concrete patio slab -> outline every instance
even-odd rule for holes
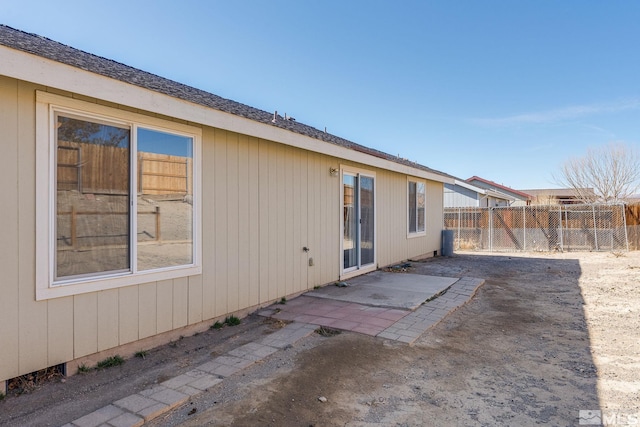
[[[256,342],[247,343],[209,361],[187,372],[112,403],[65,425],[64,427],[138,427],[180,405],[220,383],[227,377],[235,374],[310,335],[320,326],[351,331],[406,343],[410,345],[428,329],[469,300],[484,281],[480,279],[464,277],[459,279],[407,274],[375,272],[352,280],[347,288],[331,286],[302,295],[283,304],[275,304],[261,311],[259,315],[293,322]],[[386,296],[385,303],[395,305],[382,307],[378,295]],[[413,304],[403,304],[403,300],[412,298]],[[434,295],[439,297],[428,302]],[[415,309],[407,307],[415,304]]]
[[[328,286],[305,293],[306,296],[349,302],[370,306],[392,308],[408,310],[415,310],[426,301],[445,290],[460,279],[455,278],[431,276],[407,273],[392,273],[380,271],[377,271],[348,280],[346,287]]]

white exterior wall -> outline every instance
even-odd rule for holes
[[[328,172],[343,165],[376,171],[376,202],[377,266],[383,266],[439,251],[443,216],[443,183],[427,180],[427,232],[423,236],[407,238],[407,174],[311,151],[244,134],[191,123],[202,128],[202,274],[38,301],[35,296],[36,240],[40,238],[35,231],[36,89],[147,115],[140,110],[7,77],[0,77],[0,142],[3,154],[0,158],[0,180],[3,184],[3,207],[0,211],[0,222],[5,226],[0,251],[0,325],[0,381],[58,364],[89,357],[99,358],[106,352],[129,354],[208,327],[214,320],[232,313],[246,312],[279,299],[337,280],[340,274],[340,251],[341,179]],[[309,267],[309,257],[314,257],[314,266]],[[302,250],[303,246],[311,248],[309,254]]]

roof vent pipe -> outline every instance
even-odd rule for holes
[[[272,123],[276,123],[277,117],[277,109],[274,113],[272,121]]]

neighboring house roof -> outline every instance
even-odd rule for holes
[[[238,102],[223,98],[214,94],[137,69],[112,60],[97,56],[71,47],[38,35],[25,32],[0,24],[0,44],[12,48],[120,81],[189,102],[252,120],[267,125],[285,129],[296,133],[406,166],[439,175],[447,182],[452,181],[449,175],[417,163],[358,144],[277,114],[260,110]]]
[[[574,199],[578,197],[578,194],[593,194],[595,197],[595,193],[593,188],[582,188],[578,190],[571,188],[563,188],[559,189],[535,189],[519,190],[532,196],[552,196],[559,199]]]
[[[484,188],[488,188],[495,191],[504,192],[508,194],[513,195],[518,198],[522,200],[531,200],[531,195],[521,191],[516,190],[511,188],[477,176],[473,176],[465,181],[474,184],[478,184]]]

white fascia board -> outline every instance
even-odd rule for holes
[[[0,75],[43,85],[77,94],[187,121],[272,141],[315,152],[404,174],[444,183],[453,183],[453,179],[431,172],[411,167],[300,134],[173,97],[38,56],[4,46],[0,46]]]
[[[468,189],[476,192],[480,194],[486,194],[486,190],[482,188],[474,186],[475,185],[470,184],[467,182],[455,179],[455,185],[457,185]]]

